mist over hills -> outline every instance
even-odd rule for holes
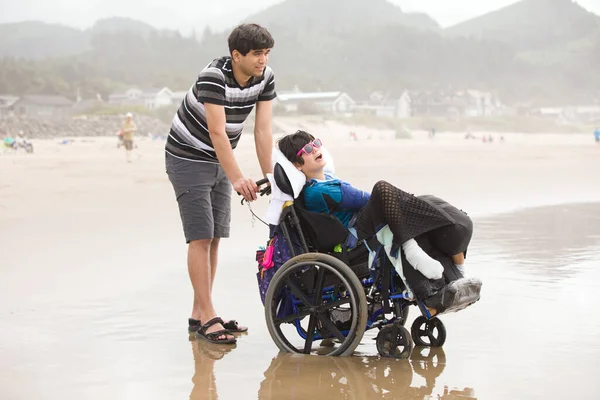
[[[591,102],[600,97],[600,18],[569,0],[526,0],[444,30],[428,15],[407,13],[385,0],[346,0],[341,8],[335,0],[287,0],[246,18],[245,21],[259,22],[269,28],[277,42],[269,62],[275,70],[278,90],[299,86],[304,90],[344,90],[358,97],[365,97],[375,89],[396,96],[406,89],[430,90],[475,89],[494,91],[506,103],[532,102],[538,104],[553,104],[559,102]],[[213,32],[207,29],[186,37],[175,31],[159,30],[143,22],[125,18],[99,20],[91,29],[83,30],[38,22],[0,24],[0,93],[56,93],[73,97],[78,89],[84,95],[107,94],[118,88],[134,85],[141,87],[169,87],[175,90],[187,89],[200,69],[213,58],[227,54],[226,38],[229,32]]]

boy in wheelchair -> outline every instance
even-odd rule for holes
[[[304,206],[308,211],[333,214],[351,233],[355,240],[346,244],[351,248],[358,243],[376,236],[381,243],[388,244],[390,258],[400,260],[395,266],[400,275],[405,277],[417,297],[423,299],[439,292],[447,284],[464,276],[465,255],[472,235],[472,222],[466,214],[435,196],[413,196],[384,181],[377,182],[369,194],[325,172],[326,160],[323,156],[321,141],[303,130],[279,139],[278,145],[280,152],[307,178],[302,193]],[[425,302],[432,316],[436,313],[440,300]],[[403,259],[415,269],[402,268]]]

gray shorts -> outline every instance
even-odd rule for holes
[[[230,231],[231,209],[231,199],[232,187],[224,172],[223,168],[218,164],[188,161],[174,157],[167,153],[165,162],[167,175],[173,186],[178,204],[185,237],[187,243],[194,240],[229,237]]]

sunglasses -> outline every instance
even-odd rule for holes
[[[301,156],[302,154],[303,153],[310,154],[313,152],[314,148],[320,148],[322,145],[322,140],[317,138],[310,142],[304,146],[297,152],[296,156]]]

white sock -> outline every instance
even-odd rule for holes
[[[459,271],[463,277],[466,277],[466,273],[465,266],[464,264],[455,264],[456,267]]]
[[[423,275],[429,279],[440,279],[443,275],[443,267],[440,262],[430,257],[417,243],[414,239],[411,239],[402,244],[402,246],[407,260],[416,270],[420,271]]]

